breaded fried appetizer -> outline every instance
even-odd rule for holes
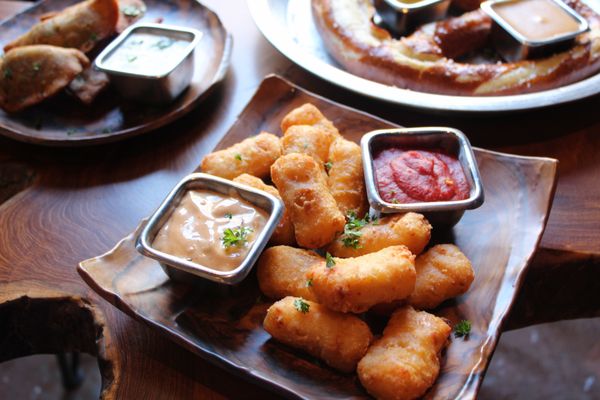
[[[270,239],[270,244],[281,245],[293,245],[297,242],[295,240],[294,229],[287,210],[284,210],[283,215],[273,234]],[[243,174],[233,179],[233,181],[239,183],[264,191],[280,199],[282,198],[275,187],[266,184],[260,179],[254,176],[247,174]]]
[[[345,218],[338,208],[334,198],[329,191],[323,174],[317,162],[311,157],[305,154],[293,153],[280,157],[271,168],[271,177],[281,196],[288,211],[294,226],[296,241],[299,246],[307,248],[319,248],[331,242],[335,237],[337,233],[342,231],[345,223]]]
[[[403,299],[409,296],[414,290],[416,275],[414,264],[414,255],[404,246],[400,245],[386,248],[377,252],[354,258],[337,258],[327,257],[327,260],[314,265],[307,276],[312,283],[312,289],[319,303],[335,311],[359,313],[366,311],[375,305]]]
[[[260,134],[246,139],[226,149],[211,153],[204,157],[201,164],[201,168],[203,172],[228,179],[233,179],[242,174],[246,173],[262,179],[268,178],[271,165],[281,156],[281,147],[279,138],[272,134],[265,132],[261,132]]]
[[[262,293],[268,297],[277,300],[287,296],[295,296],[310,300],[317,301],[313,293],[312,294],[311,284],[306,275],[316,263],[323,261],[322,257],[312,251],[285,246],[276,246],[267,249],[263,252],[258,261],[257,270],[258,283]]]
[[[38,103],[62,90],[79,74],[89,65],[89,60],[83,53],[78,50],[45,45],[36,45],[16,48],[0,58],[0,108],[8,112],[17,112],[27,107]]]
[[[286,297],[272,305],[268,310],[263,324],[266,331],[276,339],[290,346],[303,350],[320,359],[332,367],[344,372],[353,372],[358,362],[365,354],[372,339],[372,335],[366,323],[354,315],[335,312],[314,302],[297,297]]]
[[[327,168],[328,168],[328,186],[340,209],[345,216],[351,211],[360,216],[364,215],[369,209],[366,194],[362,161],[361,150],[359,146],[353,142],[346,140],[340,137],[333,142],[329,149]]]
[[[415,311],[411,306],[405,306],[394,312],[387,325],[381,338],[375,341],[366,354],[359,362],[357,371],[359,379],[368,392],[376,398],[382,400],[411,400],[421,397],[435,381],[440,371],[440,354],[447,341],[451,328],[444,320],[424,311]]]
[[[359,230],[340,235],[326,250],[336,257],[355,257],[378,251],[389,246],[396,245],[405,245],[412,253],[416,255],[421,253],[429,241],[431,236],[431,226],[424,216],[420,214],[410,212],[405,214],[397,214],[381,218],[368,224]]]
[[[468,290],[474,278],[474,272],[470,261],[460,250],[456,245],[444,244],[435,246],[416,258],[415,264],[417,275],[415,289],[407,301],[417,309],[431,309],[436,307],[444,301],[462,294]]]
[[[331,134],[324,130],[308,125],[294,125],[289,128],[281,140],[282,148],[282,154],[301,153],[312,156],[320,165],[323,170],[325,170],[325,162],[327,161],[331,144],[335,138]]]
[[[97,70],[92,67],[88,67],[74,79],[70,83],[68,87],[68,93],[72,95],[82,102],[83,104],[90,105],[101,92],[109,85],[110,81],[108,76],[106,73]]]
[[[115,33],[115,29],[119,15],[119,8],[117,0],[88,0],[69,7],[36,24],[26,33],[3,47],[5,52],[21,46],[40,44],[45,44],[68,48],[74,48],[87,53],[101,40]]]
[[[307,103],[290,111],[283,119],[281,123],[281,131],[285,134],[289,127],[296,125],[309,125],[326,131],[335,136],[339,136],[339,131],[333,124],[333,123],[324,116],[317,107],[309,103]]]

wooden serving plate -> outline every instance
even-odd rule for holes
[[[174,102],[166,106],[151,106],[138,104],[122,98],[111,86],[88,106],[63,93],[16,114],[8,114],[0,109],[0,134],[22,141],[39,144],[59,146],[76,146],[111,142],[144,133],[162,126],[186,114],[207,95],[213,87],[225,77],[232,47],[232,39],[215,13],[195,0],[144,0],[148,8],[141,22],[161,22],[171,25],[176,25],[198,29],[203,35],[196,49],[194,73],[190,87]],[[65,8],[81,0],[44,0],[12,18],[0,23],[0,47],[29,30],[44,14]]]
[[[81,262],[78,271],[85,281],[103,297],[124,312],[158,330],[189,350],[220,366],[228,368],[290,397],[331,399],[362,398],[367,396],[354,374],[347,375],[336,372],[314,359],[274,341],[262,328],[262,321],[269,302],[260,295],[254,274],[237,288],[197,287],[170,281],[156,261],[141,256],[134,248],[135,232],[125,238],[106,254]],[[476,278],[469,292],[461,297],[444,303],[434,313],[455,322],[464,319],[471,320],[473,327],[468,340],[453,338],[443,356],[442,371],[436,383],[425,397],[432,399],[462,398],[470,399],[475,397],[499,337],[502,325],[514,301],[525,271],[543,232],[553,196],[556,180],[557,161],[552,159],[514,156],[477,149],[475,153],[482,176],[486,199],[482,208],[466,212],[462,220],[450,231],[438,231],[434,226],[434,241],[456,243],[473,262]],[[250,102],[217,147],[224,148],[262,130],[280,134],[279,123],[288,111],[306,102],[312,102],[332,121],[347,138],[358,141],[362,134],[371,130],[394,126],[385,121],[314,95],[277,77],[268,77],[263,82]]]

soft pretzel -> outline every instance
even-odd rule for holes
[[[567,4],[581,14],[589,23],[590,31],[579,36],[571,49],[545,58],[508,63],[473,64],[458,62],[453,59],[485,45],[489,38],[491,26],[490,18],[480,10],[468,12],[458,17],[424,25],[411,35],[400,39],[394,39],[389,33],[372,22],[375,10],[371,0],[312,0],[313,15],[328,51],[346,70],[361,77],[393,86],[424,92],[455,95],[478,95],[483,96],[516,94],[540,91],[555,88],[578,81],[596,73],[600,68],[600,16],[579,0],[564,0]]]

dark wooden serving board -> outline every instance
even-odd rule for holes
[[[22,141],[39,144],[59,146],[69,146],[86,145],[110,142],[141,134],[159,128],[191,111],[226,75],[232,47],[232,38],[214,12],[195,0],[144,0],[147,10],[140,22],[161,22],[165,24],[195,28],[203,33],[195,52],[195,67],[190,87],[171,104],[163,106],[152,106],[140,104],[124,99],[111,87],[100,95],[91,105],[87,106],[66,94],[61,93],[37,105],[15,114],[8,114],[0,109],[0,134]],[[0,24],[0,47],[29,30],[44,14],[65,8],[81,0],[43,0],[34,6]]]
[[[158,330],[189,350],[216,364],[230,369],[245,377],[259,381],[290,397],[339,399],[346,398],[362,398],[366,396],[355,375],[340,374],[312,358],[273,341],[262,328],[262,320],[269,303],[261,297],[253,275],[239,287],[226,289],[213,286],[197,287],[169,281],[158,263],[138,254],[134,247],[135,232],[119,242],[115,248],[104,255],[81,262],[78,271],[85,281],[103,297],[124,312]],[[466,213],[460,223],[450,231],[433,230],[436,241],[456,243],[473,262],[476,278],[468,293],[439,307],[434,313],[455,322],[464,318],[473,322],[473,328],[468,340],[454,338],[443,357],[442,371],[436,383],[425,397],[433,399],[461,398],[470,399],[475,397],[500,334],[502,325],[514,301],[528,264],[538,244],[546,222],[555,187],[557,162],[552,159],[515,156],[476,149],[475,153],[482,176],[486,199],[483,207]],[[262,130],[280,134],[279,122],[289,110],[306,102],[312,102],[350,139],[358,141],[362,134],[371,130],[394,126],[388,122],[311,94],[277,77],[267,77],[250,102],[217,147],[224,148]]]

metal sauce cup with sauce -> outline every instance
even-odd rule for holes
[[[172,102],[190,85],[194,72],[194,51],[203,33],[194,29],[158,24],[149,24],[137,24],[127,29],[105,48],[95,60],[95,68],[109,75],[111,80],[123,97],[144,103],[153,104],[164,104]]]
[[[463,215],[465,210],[479,207],[485,201],[479,172],[470,143],[463,133],[455,129],[443,127],[423,127],[421,128],[406,128],[377,130],[365,134],[361,140],[361,146],[364,172],[368,197],[371,207],[383,213],[396,213],[415,212],[422,213],[434,224],[449,226],[455,225]],[[465,197],[458,200],[446,200],[399,202],[386,201],[379,188],[374,158],[380,156],[383,151],[390,149],[400,149],[399,151],[408,152],[412,150],[439,150],[444,154],[458,161],[468,185],[468,192]]]
[[[512,62],[530,58],[535,58],[566,50],[573,45],[575,38],[589,29],[587,21],[571,8],[559,0],[492,0],[481,3],[481,7],[492,19],[492,38],[499,54],[507,61]]]
[[[423,24],[444,18],[451,0],[375,0],[375,5],[378,15],[386,26],[398,35],[403,35],[409,33],[416,28]]]
[[[136,247],[140,253],[151,258],[158,260],[171,278],[196,283],[199,277],[223,284],[233,285],[239,283],[247,276],[268,242],[282,216],[284,207],[280,200],[266,192],[211,175],[200,173],[195,173],[186,177],[176,186],[150,218],[137,238]],[[251,222],[236,222],[236,215],[215,215],[220,211],[208,208],[202,209],[195,215],[188,210],[179,208],[188,193],[215,193],[215,198],[230,198],[234,200],[241,200],[247,209],[248,204],[268,215],[261,230],[251,229]],[[163,235],[163,229],[178,216],[177,212],[184,213],[185,223],[180,225],[186,232],[180,235]],[[238,258],[234,264],[215,265],[215,261],[207,258],[212,254],[223,255],[224,252]],[[209,240],[194,241],[202,232],[194,230],[194,224],[210,233]],[[209,214],[210,219],[199,224],[189,218],[204,217]],[[175,237],[182,242],[169,245],[168,241]],[[197,251],[197,243],[201,243],[205,250]],[[205,263],[195,262],[196,257],[207,261]],[[231,223],[240,225],[234,228]],[[214,246],[213,250],[206,246]],[[185,238],[191,238],[187,243]]]

